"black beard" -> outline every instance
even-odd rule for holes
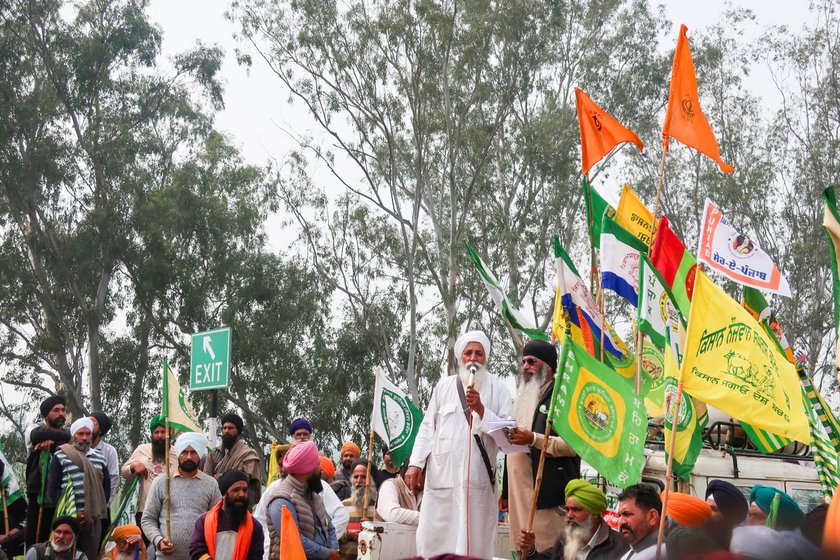
[[[225,450],[230,450],[238,439],[238,436],[226,434],[222,436],[222,445]]]
[[[322,481],[319,475],[311,477],[307,479],[306,486],[306,495],[308,496],[314,493],[319,493],[323,491],[323,486]]]
[[[59,417],[49,420],[48,419],[47,423],[49,426],[55,429],[60,429],[64,426],[66,421],[65,418]]]
[[[197,463],[189,460],[180,462],[179,467],[182,471],[190,473],[196,471],[198,467]]]
[[[151,443],[153,462],[161,462],[165,461],[166,457],[166,440],[164,439],[159,440],[153,439]]]
[[[226,496],[225,499],[225,503],[224,507],[232,528],[238,528],[245,518],[248,512],[248,505],[247,500],[243,501],[239,501],[233,500]]]

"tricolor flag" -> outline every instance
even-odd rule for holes
[[[750,239],[738,231],[711,200],[707,198],[703,215],[698,243],[697,257],[699,261],[705,263],[713,270],[742,285],[757,288],[788,297],[792,295],[787,281],[769,255]]]
[[[692,294],[697,267],[695,258],[688,252],[683,244],[670,228],[667,217],[661,216],[656,232],[656,238],[649,252],[650,263],[659,271],[662,278],[671,290],[673,301],[677,308],[684,317],[688,317],[691,304]]]
[[[380,366],[375,368],[375,383],[372,419],[372,426],[376,434],[381,437],[390,455],[394,465],[401,465],[410,456],[423,416],[421,412],[414,404],[410,398],[388,379]]]
[[[3,465],[3,476],[0,482],[0,491],[2,491],[5,502],[8,505],[23,497],[23,493],[11,464],[5,456],[0,445],[0,461]]]
[[[622,227],[636,237],[648,247],[652,240],[654,218],[652,212],[648,209],[637,195],[630,185],[625,183],[623,186],[615,216],[615,221]]]
[[[591,331],[593,339],[600,341],[601,337],[601,325],[606,324],[594,299],[591,295],[585,283],[581,278],[570,258],[560,245],[559,238],[554,236],[555,263],[559,286],[561,290],[563,307],[568,311],[570,321],[579,328],[584,328],[579,318],[582,316]],[[610,335],[609,330],[605,329],[604,338],[604,348],[619,360],[625,359],[624,353],[620,350],[620,346]]]
[[[637,307],[640,265],[640,255],[647,252],[647,246],[629,232],[616,223],[612,218],[604,217],[601,235],[601,259],[602,287],[613,291],[633,305]]]
[[[162,409],[161,416],[168,419],[170,429],[174,429],[182,431],[203,433],[203,430],[191,405],[187,398],[185,391],[180,385],[166,358],[164,358]]]
[[[468,243],[464,242],[471,260],[480,274],[487,290],[503,317],[509,322],[512,327],[520,330],[533,339],[548,340],[546,333],[536,325],[536,322],[528,317],[512,304],[502,289],[499,282],[493,273]]]
[[[647,426],[647,416],[641,397],[634,394],[633,387],[606,365],[589,356],[585,350],[566,337],[558,361],[561,365],[554,388],[549,413],[554,431],[585,461],[593,467],[611,483],[622,488],[638,482],[644,462],[643,452]]]
[[[735,168],[722,161],[717,141],[711,128],[700,107],[695,70],[687,38],[687,27],[682,24],[673,60],[669,97],[663,129],[663,147],[669,151],[669,136],[713,159],[724,173],[732,172]]]

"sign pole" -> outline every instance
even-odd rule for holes
[[[217,409],[218,405],[217,396],[217,390],[211,390],[210,414],[209,421],[209,435],[210,433],[209,442],[211,447],[214,448],[217,446]]]

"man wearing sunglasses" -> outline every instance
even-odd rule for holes
[[[512,414],[518,425],[508,436],[512,443],[530,446],[530,453],[513,453],[506,456],[502,490],[499,506],[500,511],[509,511],[510,522],[511,550],[517,550],[516,538],[521,529],[525,529],[533,497],[534,483],[543,443],[548,411],[554,385],[557,354],[555,347],[546,341],[534,340],[524,346],[520,373],[516,379],[517,387]],[[532,530],[535,534],[537,551],[551,548],[564,530],[565,520],[563,509],[566,483],[580,477],[580,459],[562,439],[552,434],[549,438],[541,486],[537,501],[537,508]]]

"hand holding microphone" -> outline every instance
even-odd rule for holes
[[[468,380],[468,386],[465,395],[465,399],[470,409],[476,412],[480,418],[483,418],[484,410],[484,406],[481,400],[479,392],[474,388],[475,381],[475,377],[477,373],[477,364],[470,362],[469,367],[470,374]]]

